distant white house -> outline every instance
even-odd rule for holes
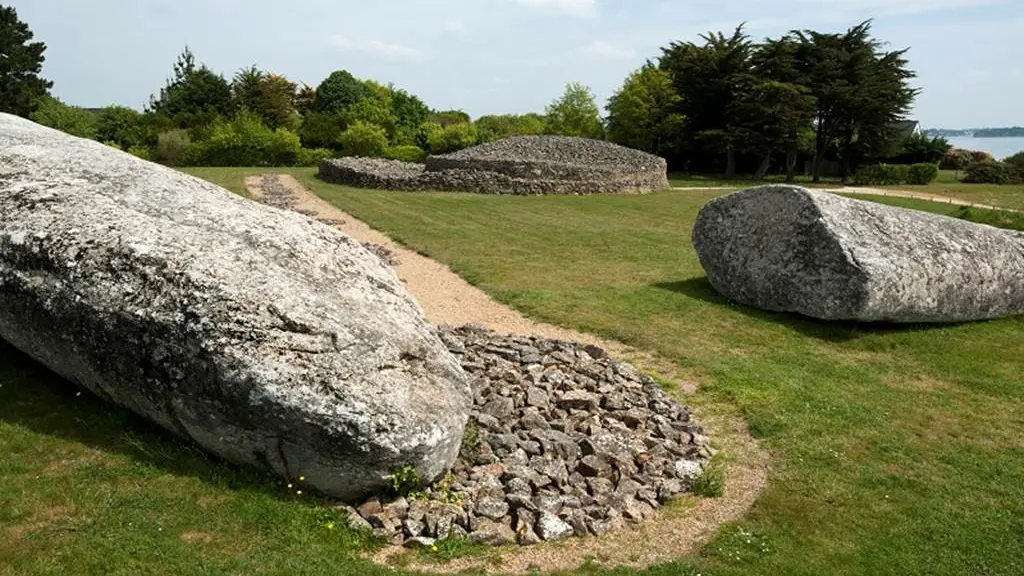
[[[904,137],[915,137],[923,135],[923,131],[919,121],[909,120],[899,121],[892,124],[893,129],[899,134]]]

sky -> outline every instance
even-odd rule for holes
[[[6,0],[47,47],[43,75],[54,82],[53,93],[67,103],[89,107],[119,104],[140,108],[166,83],[176,57],[187,44],[200,62],[229,78],[241,68],[253,65],[314,86],[337,68],[408,90],[436,109],[462,109],[475,117],[486,114],[539,112],[573,80],[591,86],[602,108],[627,75],[674,41],[697,41],[705,31],[730,31],[743,21],[754,39],[776,36],[796,28],[839,32],[869,18],[874,20],[873,33],[893,49],[909,48],[910,67],[918,73],[913,83],[922,90],[911,116],[929,129],[1024,125],[1024,0],[247,0]]]

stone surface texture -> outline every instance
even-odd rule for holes
[[[367,520],[389,528],[375,533],[398,545],[401,539],[463,537],[475,542],[499,545],[512,542],[524,545],[570,537],[602,534],[651,517],[664,502],[688,490],[713,454],[701,427],[649,377],[639,374],[631,365],[613,360],[597,347],[531,337],[501,336],[476,326],[439,327],[439,335],[472,378],[473,410],[459,456],[450,475],[381,519],[381,506],[372,499],[359,508]]]
[[[111,402],[122,405],[232,462],[263,467],[341,499],[356,499],[383,488],[393,470],[410,463],[425,480],[442,477],[457,456],[472,397],[466,374],[432,329],[391,268],[342,232],[298,214],[251,202],[207,182],[134,157],[96,142],[76,138],[13,116],[0,115],[0,336],[59,374]]]
[[[639,193],[668,188],[666,161],[657,156],[604,141],[583,138],[559,136],[517,136],[469,148],[450,154],[427,157],[425,165],[369,158],[345,158],[324,160],[320,165],[319,176],[328,181],[359,187],[398,190],[439,190],[481,193],[531,195],[555,194]]]
[[[693,230],[693,243],[711,284],[724,296],[736,302],[771,311],[794,312],[825,320],[841,320],[932,323],[982,320],[1024,313],[1024,234],[940,215],[864,201],[794,186],[775,185],[754,188],[714,199],[701,209]]]

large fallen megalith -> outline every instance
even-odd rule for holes
[[[733,301],[771,311],[794,312],[825,320],[843,320],[928,323],[974,321],[1024,313],[1024,234],[949,217],[875,203],[793,186],[761,186],[714,199],[701,209],[692,232],[693,245],[714,289]]]
[[[334,497],[350,500],[384,487],[393,471],[411,465],[427,482],[442,476],[457,456],[471,401],[467,377],[390,268],[344,233],[299,214],[251,202],[214,185],[92,141],[76,138],[13,116],[0,115],[0,337],[59,374],[110,402],[126,407],[231,462],[263,467]]]

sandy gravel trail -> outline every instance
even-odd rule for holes
[[[452,573],[469,570],[491,573],[522,573],[534,570],[575,570],[588,559],[604,567],[620,566],[641,567],[672,560],[694,552],[713,535],[721,524],[737,520],[746,512],[766,486],[770,457],[749,434],[745,424],[737,418],[695,409],[694,414],[722,454],[726,480],[724,495],[720,498],[686,498],[676,505],[660,509],[657,517],[625,530],[595,538],[575,539],[530,547],[499,549],[484,557],[463,558],[443,564],[421,559],[416,552],[387,548],[373,557],[377,562],[434,572]],[[663,378],[675,381],[682,395],[694,393],[698,384],[680,377],[673,364],[646,352],[594,336],[535,321],[494,300],[440,263],[401,246],[385,235],[313,194],[290,175],[273,175],[279,184],[292,193],[294,202],[292,209],[337,227],[358,241],[376,244],[390,250],[397,260],[395,271],[432,322],[457,326],[474,322],[498,332],[574,341],[597,345],[645,370],[655,371]],[[254,199],[264,198],[262,176],[246,178],[246,186]]]

